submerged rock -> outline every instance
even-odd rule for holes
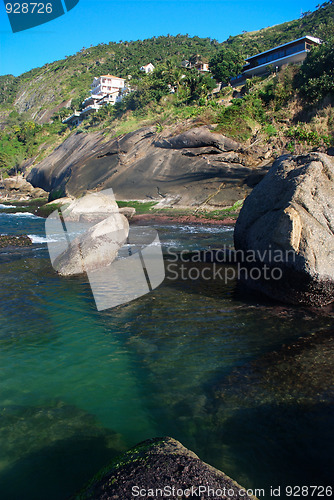
[[[32,245],[32,241],[29,237],[24,235],[20,236],[2,235],[0,235],[0,248],[15,247],[23,247],[30,246]]]
[[[68,498],[81,487],[83,481],[106,463],[124,451],[126,447],[121,435],[109,429],[103,428],[93,415],[73,405],[69,405],[61,401],[52,401],[44,405],[32,406],[7,406],[0,409],[0,478],[1,498],[6,499],[22,498],[29,499],[45,499],[54,500],[62,498]]]
[[[158,498],[163,496],[155,491],[167,491],[166,497],[185,498],[229,498],[250,500],[256,497],[247,494],[247,490],[238,484],[225,474],[200,460],[196,454],[186,448],[179,442],[169,437],[146,440],[128,451],[98,474],[82,492],[75,499],[80,500],[86,499],[103,500],[127,500],[140,495],[136,492],[142,489],[140,497],[145,498]],[[215,495],[211,494],[214,489],[218,493]]]
[[[255,187],[250,196],[246,199],[235,227],[235,248],[247,255],[251,253],[255,259],[248,267],[257,266],[263,270],[260,278],[253,278],[250,272],[244,273],[241,279],[252,288],[259,290],[275,299],[292,303],[319,306],[327,305],[334,301],[334,159],[322,153],[312,153],[305,156],[284,156],[278,159],[263,180]],[[280,272],[275,274],[276,279],[265,277],[264,266],[279,268]]]
[[[320,331],[315,334],[300,339],[275,351],[266,354],[240,368],[236,369],[220,384],[215,389],[215,399],[233,402],[236,407],[252,407],[256,405],[278,405],[284,403],[290,404],[295,403],[307,405],[320,404],[331,404],[334,397],[334,330]]]

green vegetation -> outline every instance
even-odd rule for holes
[[[62,124],[57,122],[40,125],[33,121],[22,121],[18,118],[17,124],[6,128],[0,132],[0,171],[5,172],[20,172],[22,162],[26,159],[34,156],[39,152],[39,148],[42,144],[46,148],[48,144],[53,144],[59,136],[67,131],[66,127]]]
[[[250,56],[268,50],[273,47],[283,44],[306,35],[310,35],[322,38],[323,30],[333,19],[334,13],[334,6],[330,0],[317,6],[315,12],[306,12],[301,15],[300,19],[298,19],[281,24],[251,32],[244,32],[243,34],[235,36],[230,36],[224,44],[235,51]]]
[[[237,52],[232,49],[228,47],[223,47],[221,51],[214,55],[211,59],[209,64],[210,70],[215,79],[220,82],[227,85],[231,78],[238,76],[241,72],[244,64],[244,58],[240,52]]]
[[[158,202],[150,202],[130,201],[117,201],[119,208],[130,207],[131,207],[136,209],[136,214],[144,214],[150,211],[157,203]]]
[[[233,99],[230,106],[223,108],[218,117],[219,125],[218,130],[222,133],[230,137],[243,141],[248,140],[254,133],[258,129],[266,123],[266,116],[263,104],[256,94],[250,94],[245,95],[244,99]]]
[[[299,73],[296,74],[295,84],[300,90],[301,95],[309,102],[313,103],[325,98],[327,95],[334,96],[334,22],[333,19],[326,29],[322,28],[323,40],[322,45],[313,49],[305,61]]]
[[[303,143],[313,146],[317,147],[323,145],[328,147],[333,145],[333,137],[326,135],[320,134],[316,131],[311,130],[307,130],[306,128],[299,124],[298,126],[289,128],[286,132],[286,136],[292,139],[300,144]]]

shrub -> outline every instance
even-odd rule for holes
[[[320,134],[316,131],[308,130],[300,125],[295,126],[297,127],[292,127],[287,130],[285,135],[293,140],[298,143],[305,143],[311,146],[318,147],[322,145],[329,147],[333,143],[333,139],[328,136]]]

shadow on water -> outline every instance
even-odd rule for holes
[[[74,437],[60,441],[25,456],[0,473],[0,482],[1,498],[8,500],[16,500],[20,498],[27,500],[64,500],[79,491],[92,476],[93,471],[97,472],[120,453],[116,450],[110,449],[105,437]]]
[[[334,408],[332,404],[300,405],[284,403],[277,405],[263,405],[253,408],[244,408],[236,409],[231,416],[223,421],[215,436],[218,441],[223,442],[228,458],[228,473],[240,482],[254,488],[265,488],[268,492],[270,485],[283,487],[289,485],[332,485],[333,455],[329,450],[333,450],[334,440],[334,429],[332,424],[334,415]],[[222,449],[213,452],[215,462],[222,464]],[[283,492],[280,498],[286,498]]]
[[[15,406],[2,409],[0,413],[0,484],[1,498],[8,500],[23,498],[27,500],[57,500],[66,498],[78,491],[91,476],[117,455],[124,451],[126,447],[120,435],[99,425],[97,420],[94,416],[75,406],[66,404],[60,401],[56,401],[42,406]]]

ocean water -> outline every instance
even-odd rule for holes
[[[268,499],[270,486],[331,484],[333,465],[333,405],[331,387],[331,357],[327,344],[321,344],[304,356],[299,353],[286,363],[281,363],[281,347],[319,332],[328,332],[333,326],[333,314],[274,304],[260,296],[244,292],[233,279],[226,284],[219,279],[191,279],[187,273],[184,280],[175,280],[169,266],[168,249],[187,250],[214,248],[232,244],[233,230],[228,226],[156,224],[165,251],[167,276],[162,285],[151,293],[128,304],[101,312],[97,312],[86,277],[61,278],[55,273],[49,261],[44,230],[44,220],[29,213],[6,213],[0,205],[0,234],[29,234],[34,243],[30,248],[0,251],[0,365],[1,375],[0,398],[0,483],[1,499],[47,500],[66,499],[80,489],[88,479],[117,454],[147,438],[168,435],[178,439],[206,461],[220,469],[248,488],[264,488]],[[315,362],[319,368],[310,373],[307,368]],[[195,264],[200,271],[205,265]]]

